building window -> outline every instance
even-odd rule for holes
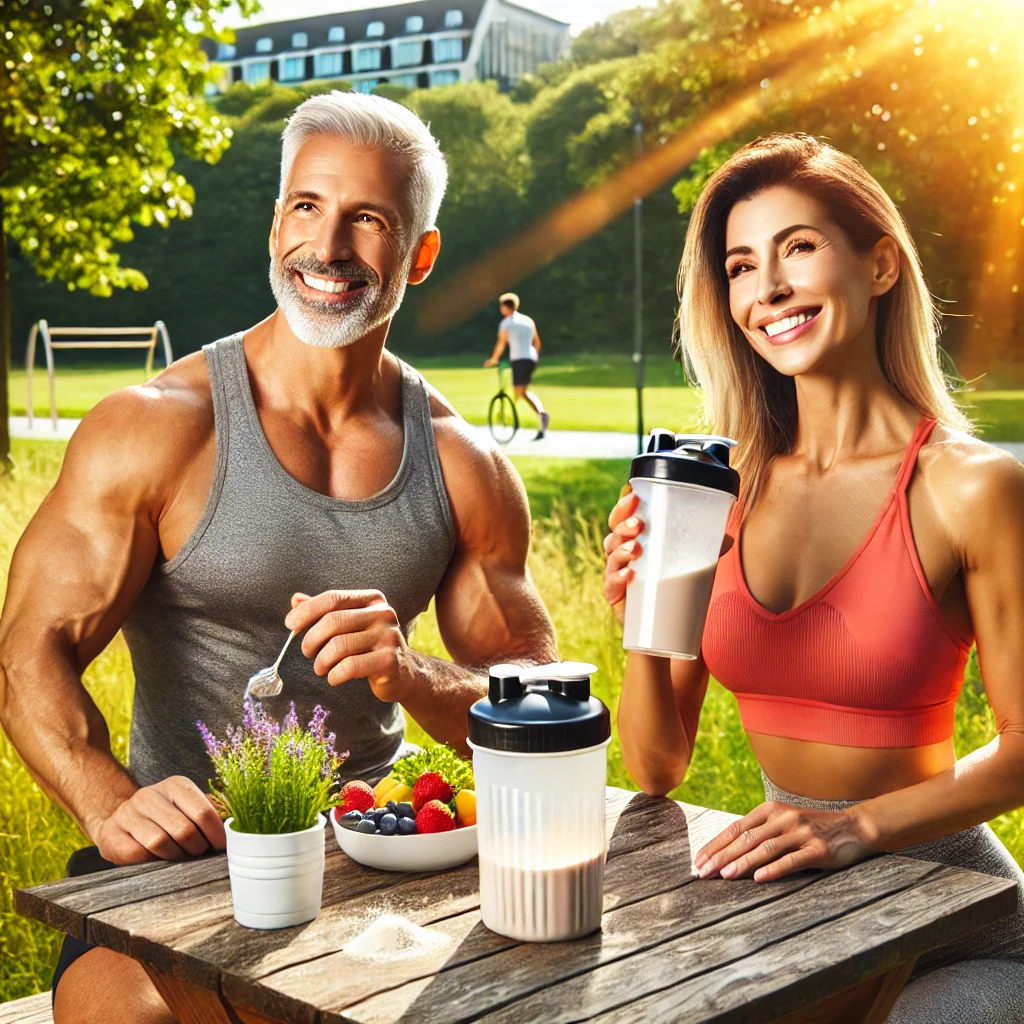
[[[250,85],[257,85],[270,79],[270,61],[258,61],[244,64],[243,75],[244,82]]]
[[[459,81],[459,72],[456,70],[431,71],[430,80],[431,86],[441,86],[454,84]]]
[[[366,47],[362,48],[356,48],[353,52],[353,70],[357,72],[366,71],[379,70],[382,66],[382,49],[379,47]]]
[[[368,94],[372,93],[377,86],[378,82],[375,79],[358,81],[353,83],[353,90],[360,93]]]
[[[452,9],[445,12],[444,24],[446,28],[457,28],[463,26],[463,12],[458,9]]]
[[[271,37],[262,37],[255,42],[255,52],[260,53],[268,53],[273,51],[273,41]]]
[[[390,80],[390,84],[410,89],[416,89],[418,85],[417,78],[417,74],[404,74],[392,76]]]
[[[438,63],[453,61],[458,61],[463,59],[463,38],[450,38],[448,39],[439,39],[434,41],[433,49],[434,61]]]
[[[291,81],[302,80],[305,76],[305,58],[300,56],[280,59],[279,76],[280,81]]]
[[[341,52],[317,53],[314,61],[316,77],[327,77],[341,75],[343,64],[343,56]]]
[[[383,37],[385,32],[385,28],[384,21],[373,21],[368,24],[366,30],[366,38]]]
[[[232,44],[223,42],[218,44],[217,49],[217,60],[228,60],[233,59],[236,55],[236,46]]]
[[[346,37],[345,27],[341,26],[331,26],[328,31],[328,42],[334,43],[339,42],[344,42]]]
[[[407,17],[405,23],[405,32],[410,34],[419,33],[423,31],[424,20],[422,16],[417,15]]]
[[[292,34],[291,41],[291,45],[293,49],[305,49],[308,45],[308,35],[304,32],[296,32]]]
[[[411,66],[423,63],[423,41],[412,41],[410,42],[399,42],[395,48],[395,66],[400,67]]]

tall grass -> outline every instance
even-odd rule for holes
[[[604,461],[590,466],[559,460],[524,459],[516,463],[529,491],[535,519],[530,572],[553,617],[563,657],[596,663],[595,691],[615,713],[625,661],[620,631],[601,594],[601,513],[612,505],[628,464]],[[14,915],[11,904],[12,890],[60,877],[71,852],[87,842],[64,812],[55,807],[35,785],[4,735],[0,731],[0,1002],[47,988],[62,936],[42,925]],[[672,795],[689,802],[744,813],[763,799],[759,770],[744,736],[732,696],[712,681],[703,708],[694,757],[687,779]],[[14,442],[15,475],[0,482],[0,593],[5,592],[7,570],[16,540],[57,475],[65,446],[52,443]],[[126,647],[119,635],[86,672],[85,684],[108,721],[116,756],[125,759],[132,687],[131,665]],[[988,741],[996,730],[972,656],[957,714],[956,748],[959,756]],[[1024,812],[1015,811],[991,823],[1018,860],[1024,862]],[[413,637],[413,645],[424,652],[445,656],[432,608],[419,621]],[[609,751],[608,783],[633,788],[623,769],[617,734]],[[423,740],[425,735],[410,721],[410,739]]]

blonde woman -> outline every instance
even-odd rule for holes
[[[922,958],[889,1021],[1017,1023],[1024,1019],[1024,875],[984,822],[1024,802],[1024,469],[1008,456],[971,437],[969,424],[948,395],[938,361],[936,315],[910,233],[891,199],[856,160],[809,136],[796,134],[760,139],[735,153],[710,179],[693,210],[680,269],[679,337],[715,431],[738,439],[734,463],[744,483],[727,530],[733,542],[720,558],[699,659],[687,661],[630,653],[618,715],[624,763],[644,791],[662,795],[681,783],[689,763],[709,672],[736,695],[744,728],[763,772],[767,801],[696,853],[700,877],[775,879],[799,869],[842,867],[878,851],[893,851],[1012,878],[1018,885],[1018,914]],[[956,762],[953,745],[954,710],[968,653],[974,641],[999,734],[991,743]],[[619,607],[644,540],[635,496],[627,493],[611,513],[604,594]]]

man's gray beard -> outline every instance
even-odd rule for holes
[[[318,264],[314,267],[309,261],[295,261],[288,268],[272,256],[269,274],[271,288],[276,301],[290,329],[300,341],[313,347],[338,348],[352,344],[392,318],[399,308],[405,292],[407,275],[405,268],[394,276],[386,288],[382,290],[379,278],[368,280],[361,294],[345,303],[335,305],[308,301],[299,292],[291,273],[292,269],[324,276],[344,276]]]

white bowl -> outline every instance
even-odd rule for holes
[[[383,870],[415,872],[444,870],[467,862],[477,854],[477,827],[473,825],[441,833],[387,836],[363,833],[343,827],[336,819],[336,808],[331,811],[330,818],[338,844],[347,856],[366,866]]]

